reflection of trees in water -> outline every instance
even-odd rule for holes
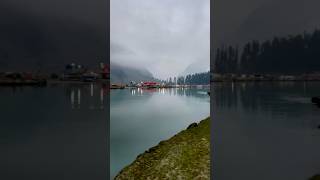
[[[277,126],[292,127],[300,128],[305,127],[309,129],[316,129],[320,123],[319,119],[320,109],[312,104],[311,105],[310,98],[320,92],[320,83],[311,84],[313,83],[294,82],[296,83],[269,82],[259,83],[248,82],[246,83],[235,83],[233,88],[231,83],[218,83],[213,86],[213,98],[211,102],[213,105],[213,111],[218,112],[221,110],[225,110],[236,114],[233,115],[251,123],[262,123],[277,124]]]
[[[236,106],[238,105],[237,90],[238,87],[236,87],[231,83],[218,83],[216,84],[212,84],[213,88],[213,93],[211,93],[211,96],[213,100],[212,102],[214,107],[217,106],[217,107],[226,108],[224,107],[231,108],[232,106]]]
[[[182,96],[190,97],[201,98],[207,98],[209,97],[207,93],[210,90],[203,89],[187,88],[181,88],[177,89],[177,95]]]
[[[208,90],[204,89],[197,89],[191,88],[193,89],[187,88],[154,88],[150,89],[140,88],[131,88],[129,89],[119,89],[111,90],[111,104],[109,105],[118,105],[126,102],[130,103],[132,99],[138,99],[139,101],[143,100],[147,100],[153,96],[156,95],[176,96],[180,96],[198,98],[205,98],[209,99],[209,97],[207,93]]]
[[[286,118],[295,117],[301,117],[302,118],[312,112],[315,108],[310,102],[310,97],[317,95],[320,91],[320,83],[289,82],[240,82],[236,83],[217,83],[213,85],[213,101],[212,101],[214,108],[232,108],[241,109],[248,113],[253,112],[267,112],[272,114],[270,115],[281,116]]]

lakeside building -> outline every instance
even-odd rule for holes
[[[0,85],[13,85],[38,84],[42,84],[46,83],[48,79],[52,79],[64,81],[82,81],[91,82],[95,81],[99,79],[110,79],[110,70],[109,66],[102,63],[95,69],[89,70],[83,66],[79,64],[72,63],[66,65],[61,75],[54,73],[51,74],[38,71],[28,72],[0,72]]]
[[[156,82],[148,81],[149,82],[144,82],[142,83],[142,87],[156,87],[160,86],[160,84]]]
[[[63,74],[61,78],[61,80],[80,80],[83,73],[87,72],[86,71],[83,67],[82,65],[77,65],[74,63],[70,63],[72,64],[67,64],[65,67],[64,73]]]
[[[161,85],[161,84],[156,82],[150,81],[143,82],[137,83],[136,83],[133,81],[131,81],[130,84],[130,86],[135,87],[147,88],[151,88],[160,87]]]
[[[93,70],[89,70],[85,68],[81,65],[77,65],[74,63],[72,63],[65,66],[65,69],[61,78],[61,80],[81,81],[94,81],[98,79],[109,79],[110,77],[110,70],[109,66],[104,64],[105,63],[100,63],[99,69]]]

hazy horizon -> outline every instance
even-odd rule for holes
[[[201,0],[197,1],[191,0],[165,0],[161,1],[151,0],[146,1],[144,0],[123,0],[121,1],[111,0],[110,15],[110,52],[111,62],[127,66],[144,68],[151,72],[154,77],[165,79],[169,77],[180,75],[187,69],[191,69],[199,72],[208,71],[210,68],[210,0]]]

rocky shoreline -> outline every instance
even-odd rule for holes
[[[210,119],[209,117],[198,123],[192,123],[187,129],[180,132],[169,139],[161,142],[156,146],[151,148],[138,156],[134,162],[120,171],[120,172],[115,178],[116,180],[131,179],[210,179]]]

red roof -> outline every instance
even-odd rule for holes
[[[159,83],[153,82],[144,82],[143,85],[157,85]]]

